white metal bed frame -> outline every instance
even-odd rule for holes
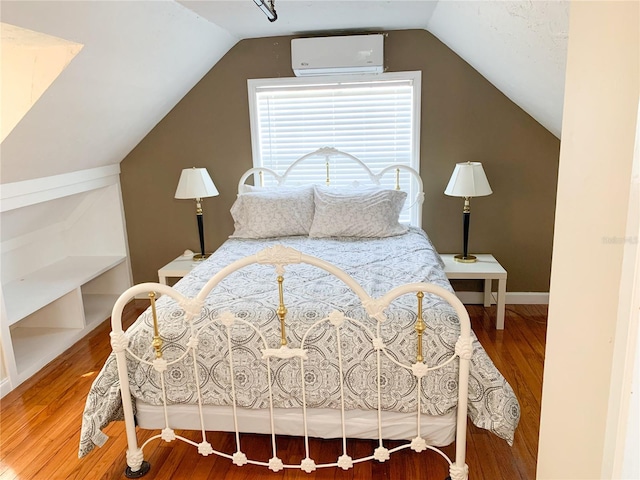
[[[391,172],[395,173],[395,189],[400,190],[400,178],[401,172],[406,172],[410,175],[410,179],[416,182],[417,186],[414,198],[409,198],[409,202],[405,209],[409,209],[411,213],[411,224],[418,227],[422,226],[422,207],[424,200],[423,182],[418,172],[407,165],[401,164],[392,164],[375,173],[361,160],[355,156],[332,147],[324,147],[304,155],[296,160],[281,174],[265,167],[254,167],[245,172],[240,179],[238,185],[238,194],[245,193],[247,189],[246,182],[249,177],[254,176],[254,186],[264,186],[264,173],[273,176],[279,186],[284,186],[293,170],[312,157],[324,157],[325,163],[324,182],[326,186],[330,186],[332,181],[331,159],[337,159],[343,161],[351,161],[360,166],[373,185],[380,185],[383,177]]]
[[[122,395],[128,445],[127,456],[127,478],[138,478],[147,473],[150,467],[144,460],[143,449],[150,441],[160,438],[168,442],[177,439],[194,445],[202,456],[214,454],[231,459],[238,467],[246,464],[263,465],[276,472],[284,468],[298,468],[309,473],[317,468],[338,467],[347,470],[357,463],[369,460],[387,461],[391,453],[406,448],[419,452],[429,449],[436,451],[450,463],[450,479],[455,480],[467,480],[468,469],[465,463],[466,445],[466,426],[468,383],[472,343],[469,317],[463,305],[454,294],[438,286],[424,283],[412,283],[395,288],[380,298],[371,298],[358,283],[342,270],[322,260],[283,246],[275,246],[239,260],[224,268],[210,279],[194,299],[185,297],[171,287],[156,283],[144,283],[131,287],[118,300],[114,306],[112,320],[111,345],[116,355]],[[322,323],[328,322],[335,327],[341,379],[342,375],[342,356],[340,348],[340,329],[345,321],[354,323],[365,330],[371,339],[371,348],[376,351],[378,368],[377,376],[378,396],[380,400],[380,360],[382,354],[399,367],[411,371],[417,381],[416,437],[410,442],[390,450],[383,447],[382,424],[378,424],[378,446],[370,456],[354,459],[347,454],[346,444],[343,396],[341,405],[343,453],[334,463],[318,464],[309,456],[309,439],[306,429],[306,410],[304,374],[305,340],[310,331]],[[230,374],[235,426],[236,450],[232,455],[214,450],[207,440],[202,413],[202,398],[199,385],[197,364],[198,334],[209,322],[195,329],[192,321],[199,317],[206,297],[216,285],[231,273],[254,263],[274,266],[280,294],[280,304],[277,311],[281,321],[282,342],[280,348],[270,348],[264,335],[252,324],[226,311],[211,321],[219,322],[227,328]],[[235,409],[236,401],[233,370],[233,352],[230,328],[237,321],[255,330],[261,338],[263,346],[262,355],[267,367],[270,403],[272,456],[268,463],[249,459],[242,450]],[[288,346],[284,322],[286,311],[283,286],[285,265],[304,263],[323,269],[341,280],[356,293],[369,316],[377,320],[377,332],[371,332],[358,320],[347,317],[339,311],[332,311],[329,316],[315,322],[306,332],[299,347]],[[154,314],[155,334],[152,344],[156,352],[156,359],[149,362],[138,357],[127,348],[128,340],[123,331],[121,322],[123,309],[133,296],[154,291],[172,297],[185,312],[184,321],[190,326],[191,334],[187,349],[182,356],[169,362],[162,357],[162,342]],[[459,357],[458,401],[455,462],[451,462],[444,452],[427,444],[420,434],[421,416],[421,379],[431,371],[454,361]],[[307,456],[298,465],[284,464],[278,455],[273,413],[270,361],[275,358],[287,361],[300,361],[305,451]],[[202,429],[202,441],[197,443],[176,434],[170,426],[163,373],[170,364],[180,361],[190,354],[193,358],[194,372]],[[160,374],[166,425],[160,434],[151,437],[139,448],[137,441],[136,430],[127,372],[127,353],[138,361],[152,366]],[[460,321],[461,332],[455,347],[455,353],[447,360],[437,365],[428,366],[422,360],[422,332],[425,328],[422,319],[422,298],[425,293],[438,295],[454,307]],[[389,355],[380,334],[380,325],[385,319],[384,311],[397,296],[415,293],[418,301],[416,328],[418,335],[416,362],[409,365],[402,364]],[[378,401],[378,419],[382,407]]]
[[[211,278],[194,298],[187,298],[171,287],[156,283],[145,283],[133,286],[121,295],[114,306],[112,316],[111,344],[117,360],[128,446],[126,477],[139,479],[150,470],[150,464],[144,460],[143,450],[149,442],[159,439],[169,442],[177,439],[193,445],[203,457],[212,454],[230,459],[237,466],[248,464],[264,466],[275,472],[285,469],[300,469],[308,473],[318,468],[337,467],[348,470],[358,463],[371,460],[386,461],[392,453],[409,447],[416,452],[428,450],[437,451],[449,464],[449,479],[454,480],[468,480],[468,468],[465,462],[469,367],[473,349],[469,316],[464,306],[454,294],[438,286],[425,283],[410,283],[393,289],[380,298],[373,298],[346,272],[325,261],[290,248],[278,245],[239,260],[227,266]],[[342,454],[332,463],[318,464],[310,457],[304,375],[305,341],[310,331],[327,321],[335,328],[338,356],[341,400]],[[345,322],[351,322],[367,333],[377,360],[378,418],[378,446],[369,456],[353,459],[347,452],[340,329]],[[268,462],[253,460],[242,450],[234,382],[231,326],[237,322],[255,330],[262,342],[262,359],[266,364],[267,380],[269,395],[272,456]],[[360,321],[346,316],[337,310],[317,321],[306,332],[299,346],[289,346],[285,327],[286,307],[284,299],[285,266],[300,263],[323,269],[345,283],[359,298],[368,316],[377,321],[376,331],[372,332]],[[195,328],[192,321],[199,318],[207,295],[227,276],[252,264],[274,265],[279,295],[277,314],[280,320],[280,348],[269,347],[265,335],[252,324],[227,311]],[[215,450],[208,441],[203,418],[203,404],[197,367],[198,334],[212,322],[217,322],[226,327],[231,389],[236,451],[230,454]],[[450,460],[447,455],[436,447],[429,445],[421,435],[421,379],[430,372],[452,362],[459,358],[458,398],[455,461]],[[301,377],[303,432],[305,458],[298,464],[286,464],[279,458],[271,381],[271,363],[273,359],[300,363]],[[381,375],[380,367],[382,355],[401,368],[407,369],[415,376],[417,384],[416,435],[411,441],[391,449],[384,448],[380,383]],[[197,443],[176,434],[170,423],[163,372],[170,365],[183,360],[188,355],[192,355],[201,430],[201,442]],[[150,366],[160,375],[164,418],[164,428],[139,447],[127,373],[127,356]],[[422,352],[422,336],[426,326],[422,317],[422,299],[425,294],[435,294],[448,302],[456,311],[460,324],[460,334],[452,356],[438,365],[424,364]],[[403,364],[390,355],[381,336],[381,325],[385,320],[385,310],[396,298],[408,294],[416,294],[417,310],[415,329],[417,333],[416,360],[414,364]],[[375,174],[357,157],[326,146],[300,158],[281,175],[269,169],[259,167],[250,169],[240,179],[238,192],[243,193],[246,180],[255,173],[258,177],[254,183],[261,185],[264,172],[274,176],[279,186],[284,184],[292,168],[312,156],[321,155],[325,157],[327,186],[331,182],[330,157],[339,156],[360,164],[374,184],[379,184],[382,176],[392,171],[396,172],[396,188],[400,189],[400,170],[408,171],[418,182],[418,192],[412,205],[412,223],[419,225],[423,198],[422,181],[416,171],[405,165],[392,165]],[[141,359],[128,349],[128,339],[122,328],[122,313],[126,304],[141,293],[150,295],[154,324],[154,337],[150,342],[154,349],[156,358],[152,361]],[[190,331],[190,338],[184,355],[170,361],[163,358],[161,334],[155,310],[155,298],[157,294],[167,295],[174,299],[185,312],[184,320]]]

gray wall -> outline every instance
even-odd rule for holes
[[[494,195],[472,200],[470,251],[478,253],[492,252],[509,272],[508,291],[549,291],[549,282],[557,174],[560,141],[488,82],[476,71],[432,35],[424,30],[389,31],[385,43],[385,63],[388,72],[422,70],[421,171],[426,193],[422,225],[440,252],[459,252],[462,247],[462,199],[444,196],[443,191],[457,161],[482,161]],[[203,200],[207,251],[216,249],[234,230],[229,210],[236,196],[236,187],[241,174],[252,166],[247,87],[247,78],[293,77],[290,60],[290,36],[243,40],[231,49],[121,163],[123,193],[134,279],[138,282],[157,280],[157,269],[187,249],[199,250],[194,201],[173,199],[181,169],[193,166],[208,167],[221,196]]]

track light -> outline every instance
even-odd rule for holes
[[[254,0],[255,4],[264,12],[270,22],[274,22],[277,18],[277,14],[275,10],[274,0]]]

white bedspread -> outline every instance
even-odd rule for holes
[[[442,268],[442,262],[424,232],[412,228],[407,234],[381,239],[313,239],[306,237],[289,237],[267,240],[230,239],[215,253],[176,285],[176,289],[188,296],[194,297],[211,276],[229,263],[275,244],[283,244],[325,260],[345,270],[357,280],[372,297],[378,297],[399,285],[411,282],[430,282],[451,290]],[[291,347],[299,347],[302,336],[311,324],[336,309],[364,323],[375,333],[375,322],[368,318],[355,295],[339,280],[322,270],[306,265],[291,265],[286,268],[284,281],[288,339]],[[279,347],[278,293],[274,267],[253,265],[229,276],[208,296],[202,315],[195,325],[201,325],[227,310],[258,325],[272,348]],[[512,389],[493,364],[478,341],[474,339],[474,353],[471,364],[468,414],[475,425],[492,431],[511,444],[520,413],[520,407]],[[309,336],[309,362],[304,364],[307,406],[320,408],[340,408],[337,344],[331,327],[321,327]],[[367,334],[348,326],[342,336],[342,349],[345,354],[345,401],[348,409],[376,409],[377,405],[375,357]],[[233,327],[235,383],[238,405],[248,408],[264,408],[268,406],[266,365],[261,359],[259,336],[242,325]],[[99,429],[122,416],[115,357],[112,353],[91,388],[85,408],[79,455],[83,456],[106,439]],[[217,322],[207,327],[199,335],[198,368],[204,403],[229,406],[231,400],[226,332]],[[424,344],[426,364],[434,365],[451,356],[459,333],[457,317],[450,306],[441,299],[426,294],[424,303],[426,328]],[[400,297],[387,311],[387,320],[383,323],[382,336],[388,348],[404,364],[415,363],[416,334],[413,328],[416,316],[415,295]],[[457,366],[456,362],[423,378],[423,412],[440,416],[455,409],[457,392]],[[416,411],[416,378],[387,360],[382,363],[382,401],[384,409],[402,412]],[[164,356],[168,361],[181,355],[190,336],[182,320],[182,310],[167,296],[157,301]],[[272,363],[274,402],[275,407],[299,407],[301,403],[300,371],[294,362]],[[161,405],[159,377],[151,367],[130,362],[131,395],[151,404]],[[177,365],[168,369],[165,378],[171,403],[194,403],[196,399],[193,369]],[[130,347],[140,357],[152,359],[153,326],[151,315],[147,312],[129,329]]]

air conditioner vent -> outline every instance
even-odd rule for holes
[[[383,34],[364,35],[304,38],[293,39],[291,43],[292,67],[296,76],[330,75],[349,74],[374,74],[383,72],[383,44]]]

